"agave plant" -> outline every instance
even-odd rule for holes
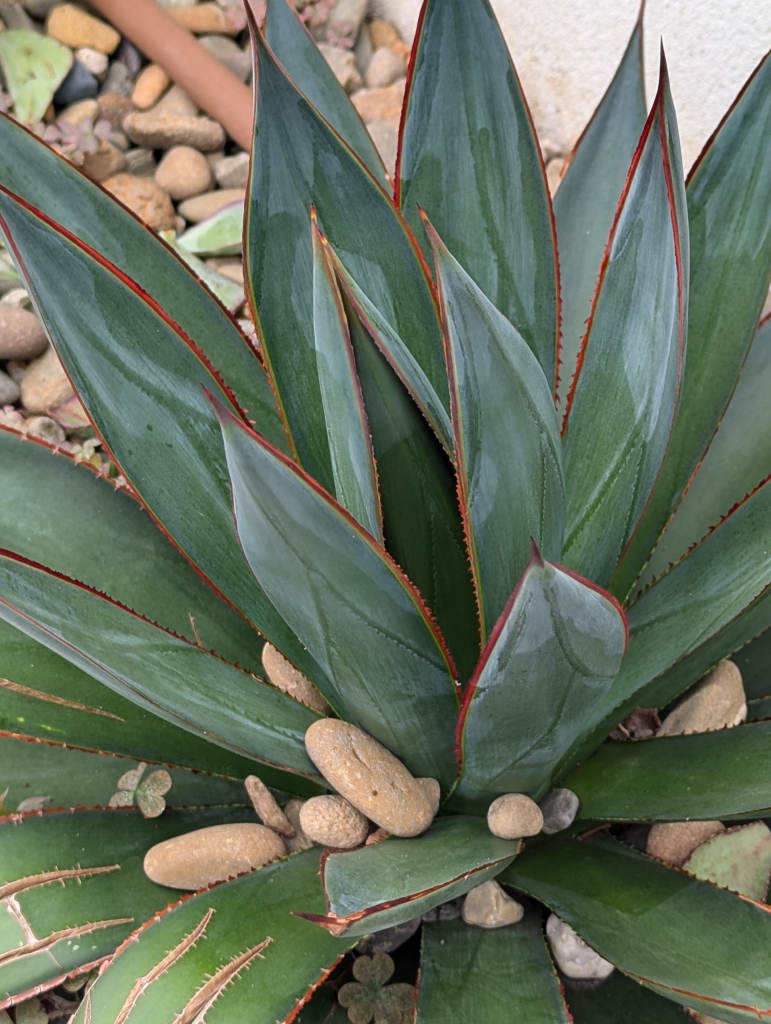
[[[488,0],[426,0],[413,50],[393,193],[372,141],[294,12],[283,0],[268,0],[266,36],[253,28],[259,85],[243,252],[258,348],[167,244],[36,137],[5,116],[0,123],[0,225],[41,318],[115,469],[104,475],[8,428],[0,429],[0,718],[5,812],[0,832],[0,1008],[100,967],[78,1011],[77,1023],[343,1021],[347,1006],[352,1020],[447,1022],[677,1021],[690,1009],[734,1024],[771,1017],[771,916],[764,902],[769,860],[745,855],[754,885],[669,865],[636,849],[634,825],[688,821],[755,822],[771,807],[765,647],[771,619],[770,323],[759,322],[771,270],[771,60],[761,63],[685,181],[666,70],[646,115],[639,22],[615,77],[577,147],[552,205],[527,104]],[[419,777],[439,781],[442,807],[426,832],[341,851],[310,848],[184,897],[144,876],[143,856],[160,841],[212,825],[256,821],[242,782],[254,774],[281,796],[313,797],[329,788],[305,749],[305,734],[322,713],[266,680],[261,662],[266,639],[326,698],[332,714],[366,732]],[[738,649],[751,720],[737,728],[621,743],[607,737],[636,708],[665,708]],[[559,787],[579,797],[578,817],[568,829],[521,842],[492,835],[485,816],[492,801],[512,792],[541,801]],[[618,970],[595,989],[562,988],[543,933],[551,912]],[[376,957],[350,974],[350,951],[363,937],[425,917],[413,1007],[403,987],[416,981],[412,940],[389,994],[390,963]],[[524,905],[524,920],[496,930],[470,926],[444,907],[492,878]]]

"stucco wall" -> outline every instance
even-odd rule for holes
[[[602,95],[623,51],[637,15],[637,0],[492,0],[528,97],[539,132],[562,148],[570,148]],[[654,94],[657,78],[659,41],[663,36],[678,114],[686,168],[691,164],[745,80],[771,44],[771,0],[648,0],[645,16],[646,48],[646,75],[649,98]],[[395,22],[407,41],[412,40],[421,0],[369,0],[372,11]]]

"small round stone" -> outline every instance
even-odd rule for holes
[[[469,891],[464,900],[461,913],[464,921],[469,925],[489,929],[495,929],[518,923],[524,915],[524,907],[507,895],[496,881],[490,880]]]
[[[747,712],[746,698],[740,671],[732,661],[723,661],[698,683],[663,721],[657,735],[661,736],[686,734],[711,731],[738,725],[745,720]]]
[[[20,388],[18,383],[0,369],[0,407],[17,402],[20,397]]]
[[[97,117],[108,121],[113,129],[120,128],[125,117],[132,111],[133,107],[130,98],[111,92],[101,94],[96,102],[98,103]]]
[[[535,835],[539,833],[543,826],[543,816],[541,810],[533,800],[524,794],[504,794],[491,803],[487,816],[488,827],[493,834],[502,839],[513,840]]]
[[[294,830],[294,836],[284,838],[285,843],[288,853],[295,853],[312,847],[314,843],[303,831],[300,822],[300,812],[305,801],[298,798],[291,798],[283,808],[284,813]]]
[[[431,778],[418,778],[416,781],[422,790],[432,809],[433,817],[438,811],[441,800],[441,790],[439,782],[435,779]]]
[[[99,90],[99,82],[84,65],[74,60],[72,67],[54,95],[54,101],[56,105],[70,105],[83,100],[96,97]]]
[[[180,215],[184,217],[187,222],[198,223],[212,216],[225,206],[235,202],[243,201],[246,193],[241,189],[221,189],[191,198],[181,203],[178,208]]]
[[[543,817],[542,831],[547,834],[554,834],[567,828],[574,822],[579,806],[579,800],[576,794],[565,788],[556,788],[539,804]]]
[[[168,149],[176,145],[188,145],[203,152],[217,151],[223,147],[225,142],[225,131],[219,123],[206,117],[188,116],[160,113],[155,109],[145,112],[133,112],[124,119],[123,126],[124,131],[134,144],[149,149]]]
[[[263,866],[286,855],[286,848],[281,837],[264,825],[244,823],[213,826],[175,837],[160,843],[150,849],[143,860],[146,876],[158,884],[174,888],[194,891]]]
[[[229,188],[246,188],[250,161],[249,155],[245,152],[241,152],[234,155],[221,158],[213,166],[214,175],[219,186],[224,189]]]
[[[546,931],[557,966],[568,978],[599,979],[608,977],[614,971],[614,966],[603,958],[582,939],[578,935],[572,928],[552,913],[547,921]]]
[[[709,839],[726,830],[720,821],[692,821],[654,824],[650,830],[645,851],[651,856],[673,866],[681,867],[694,850]]]
[[[102,182],[105,188],[151,227],[159,231],[173,228],[176,215],[171,201],[167,193],[153,179],[120,172]]]
[[[94,180],[101,182],[123,171],[127,165],[126,156],[117,147],[106,140],[101,140],[96,153],[86,153],[81,170]]]
[[[138,74],[131,96],[131,101],[134,107],[141,111],[148,110],[156,104],[171,83],[165,71],[158,64],[149,64]]]
[[[383,88],[391,85],[406,73],[406,63],[404,57],[389,47],[381,47],[376,49],[367,68],[365,77],[366,85],[370,88]]]
[[[0,359],[34,359],[45,351],[49,344],[43,327],[35,314],[25,309],[15,307],[9,303],[0,303]]]
[[[210,188],[212,183],[211,170],[205,157],[198,151],[188,146],[177,146],[168,150],[160,162],[155,174],[155,179],[174,201],[184,200],[200,194]]]
[[[95,121],[99,115],[99,105],[96,99],[90,98],[72,104],[60,112],[57,118],[57,122],[63,122],[77,126],[88,120]]]
[[[262,659],[264,668],[270,682],[279,689],[324,715],[330,714],[332,709],[318,689],[300,672],[274,647],[267,642],[263,648]]]
[[[77,49],[74,55],[76,60],[80,63],[95,77],[99,80],[103,79],[107,71],[109,64],[109,60],[106,54],[100,52],[90,47],[83,46]]]
[[[308,838],[321,845],[341,849],[351,849],[364,844],[370,826],[367,818],[342,797],[333,795],[324,795],[308,799],[300,810],[300,826]]]
[[[53,445],[58,445],[63,443],[66,439],[66,434],[61,425],[51,418],[46,416],[34,416],[25,421],[24,426],[24,433],[36,437]]]
[[[54,7],[48,15],[46,30],[49,35],[73,49],[88,47],[108,55],[114,52],[120,41],[120,35],[114,28],[103,21],[87,13],[74,4],[66,3]]]
[[[170,8],[169,12],[179,25],[195,34],[216,33],[230,35],[236,35],[238,31],[236,22],[228,19],[227,15],[217,3],[211,2],[205,2],[194,5]]]
[[[63,403],[73,396],[74,391],[55,350],[50,347],[42,356],[30,364],[21,382],[21,396],[23,407],[33,414],[40,414]]]
[[[369,819],[396,836],[409,837],[421,834],[429,827],[433,818],[432,808],[419,784],[402,763],[375,739],[349,723],[326,717],[312,724],[305,734],[306,748],[310,758],[334,788]]]

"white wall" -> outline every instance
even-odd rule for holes
[[[492,0],[521,78],[540,134],[566,149],[572,145],[604,92],[624,49],[637,15],[637,0]],[[691,164],[753,68],[771,46],[771,0],[648,0],[645,16],[646,50],[646,75],[649,99],[654,95],[657,80],[659,40],[663,37],[678,114],[686,168]],[[371,11],[394,22],[408,42],[412,40],[421,0],[370,0]]]

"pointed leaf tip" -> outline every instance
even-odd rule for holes
[[[531,546],[531,557],[530,564],[541,568],[545,567],[545,562],[535,538],[531,536],[530,540]]]

